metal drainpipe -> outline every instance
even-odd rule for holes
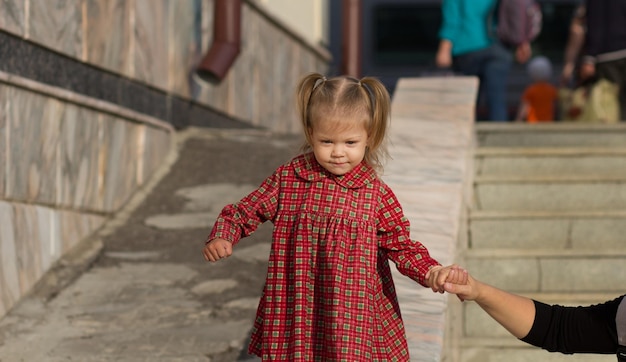
[[[210,82],[219,83],[225,76],[237,57],[240,51],[241,37],[241,0],[215,0],[214,5],[214,12],[213,41],[209,50],[200,63],[196,70],[196,74],[202,79]]]
[[[362,30],[361,28],[362,14],[361,0],[343,0],[342,13],[342,61],[341,70],[343,74],[358,78],[361,76],[361,46]]]

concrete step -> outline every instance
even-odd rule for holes
[[[492,248],[501,249],[551,249],[559,251],[573,250],[584,251],[603,249],[626,249],[626,209],[621,211],[575,212],[535,212],[513,211],[504,212],[484,211],[470,211],[469,218],[469,248],[476,250],[483,250]]]
[[[500,346],[483,347],[479,346],[470,346],[464,347],[459,360],[462,362],[527,362],[531,361],[550,362],[615,362],[616,358],[614,354],[608,355],[580,354],[568,355],[557,353],[550,353],[543,350],[526,345],[520,342],[514,347],[510,347],[506,345]]]
[[[536,177],[555,176],[593,175],[598,177],[603,176],[626,176],[626,148],[609,148],[591,147],[581,148],[554,147],[532,148],[488,147],[483,147],[475,151],[475,175],[480,176],[532,176]]]
[[[626,122],[615,124],[594,124],[558,123],[547,124],[508,123],[504,124],[480,123],[476,125],[478,147],[601,147],[626,147]]]
[[[599,249],[593,250],[514,249],[467,249],[463,258],[466,268],[478,279],[513,292],[536,293],[623,293],[626,288],[626,248],[610,249]]]
[[[501,348],[527,349],[526,353],[537,349],[518,340],[513,336],[503,327],[496,322],[474,302],[463,302],[461,306],[463,312],[465,328],[463,329],[460,343],[463,347],[464,352],[469,348],[475,348],[479,350],[489,350]],[[585,306],[604,302],[620,296],[620,293],[570,293],[566,294],[556,293],[518,293],[527,297],[549,304],[556,304],[568,306]],[[544,361],[543,357],[538,360]],[[546,351],[542,352],[547,356]],[[508,361],[511,359],[502,359]]]
[[[593,211],[626,210],[626,176],[601,176],[589,175],[585,176],[522,177],[490,176],[475,177],[473,209],[477,210],[530,211]]]
[[[551,304],[586,305],[607,301],[621,295],[626,287],[626,207],[626,124],[610,125],[587,125],[558,123],[542,125],[485,123],[476,125],[478,148],[475,153],[474,200],[468,215],[468,248],[461,251],[460,259],[473,276],[494,286]],[[602,362],[616,360],[613,355],[567,355],[547,352],[520,342],[487,315],[476,303],[466,302],[460,305],[463,319],[460,343],[462,347],[461,362],[534,361]]]

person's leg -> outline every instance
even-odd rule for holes
[[[489,112],[489,119],[492,121],[508,121],[507,89],[509,73],[513,63],[513,56],[509,51],[500,45],[495,45],[490,48],[490,54],[489,58],[484,65],[484,79],[486,96]]]
[[[607,62],[601,62],[596,65],[596,70],[598,77],[606,79],[618,85],[620,91],[619,95],[620,109],[620,120],[625,121],[626,119],[626,58]]]
[[[485,85],[483,79],[483,65],[488,57],[489,52],[486,48],[481,50],[475,51],[456,56],[453,59],[453,70],[457,73],[465,75],[478,77],[479,81],[479,85],[476,100],[475,114],[476,120],[484,120],[482,109],[481,105],[484,103],[485,98]]]

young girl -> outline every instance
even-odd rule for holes
[[[235,204],[227,205],[220,214],[207,240],[203,253],[206,260],[214,262],[231,255],[233,246],[243,237],[248,236],[262,223],[269,220],[274,224],[273,239],[265,285],[258,309],[249,352],[260,356],[263,361],[409,361],[405,335],[388,260],[392,259],[400,272],[436,292],[443,292],[443,286],[451,267],[443,267],[431,257],[424,245],[409,238],[409,224],[395,195],[378,176],[386,152],[385,138],[388,125],[390,98],[383,84],[376,79],[367,77],[360,80],[343,76],[327,79],[319,74],[310,74],[302,79],[297,89],[297,102],[306,141],[302,154],[280,167],[254,191]]]

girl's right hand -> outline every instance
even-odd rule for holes
[[[229,257],[232,253],[232,243],[224,239],[217,238],[212,240],[206,244],[203,250],[203,254],[206,261],[215,262],[221,259]]]

